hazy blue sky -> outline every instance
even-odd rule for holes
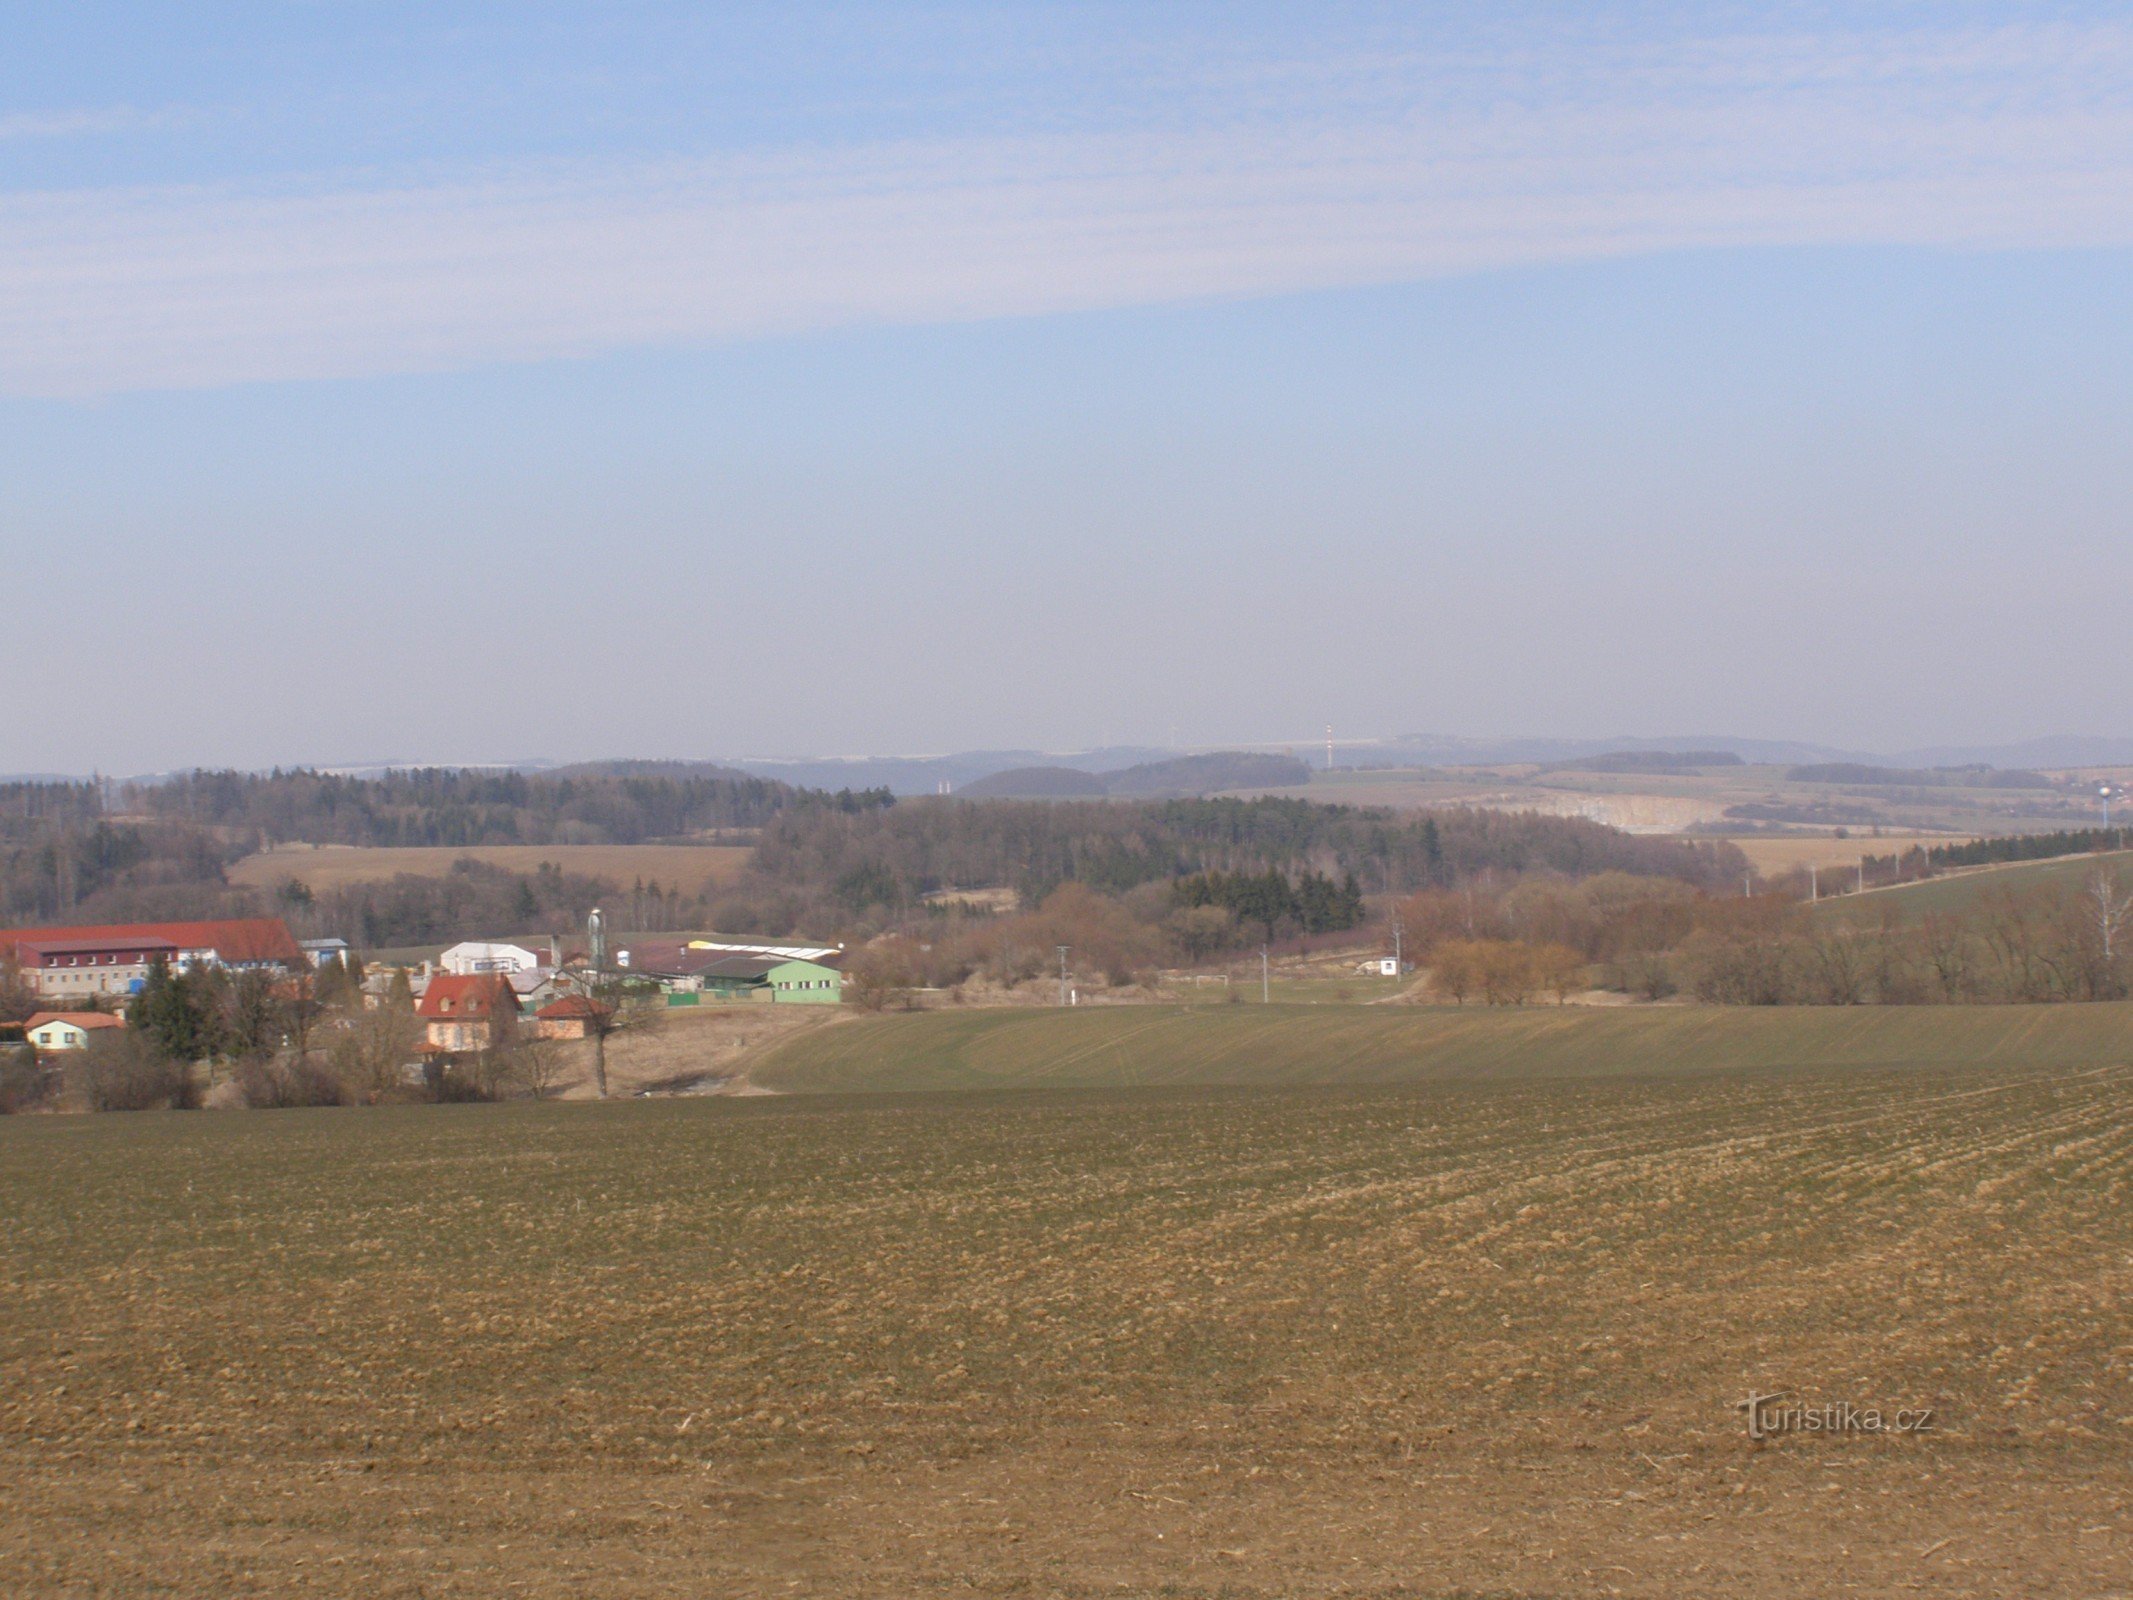
[[[94,5],[11,9],[0,57],[0,551],[8,578],[0,771],[381,759],[755,755],[1302,739],[1330,720],[1345,733],[1738,733],[1883,749],[2054,732],[2126,734],[2133,521],[2133,24],[2124,6],[1626,6],[1571,21],[1569,6],[1136,4]]]

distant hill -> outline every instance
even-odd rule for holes
[[[1707,768],[1743,765],[1742,758],[1734,752],[1717,750],[1620,750],[1553,763],[1551,770],[1608,773],[1674,774],[1691,773]]]
[[[1104,780],[1108,794],[1142,796],[1206,794],[1240,789],[1302,786],[1310,781],[1311,769],[1295,756],[1252,752],[1213,752],[1143,764],[1108,775]]]
[[[972,781],[956,792],[965,798],[1010,798],[1019,799],[1098,798],[1108,794],[1104,778],[1075,768],[1038,766],[1018,768],[992,774]]]
[[[1150,798],[1199,795],[1251,788],[1295,787],[1309,782],[1311,769],[1296,757],[1249,752],[1216,752],[1145,763],[1103,775],[1076,768],[1048,766],[1023,767],[981,777],[955,792],[966,798],[1019,798],[1032,799],[1116,797]]]
[[[705,778],[746,781],[758,776],[725,764],[704,761],[644,759],[610,759],[575,763],[541,769],[537,775],[550,778]]]

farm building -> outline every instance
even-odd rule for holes
[[[124,1028],[123,1020],[113,1015],[97,1012],[37,1012],[24,1023],[26,1040],[39,1052],[63,1052],[86,1048],[92,1033],[104,1030]]]
[[[843,954],[835,947],[750,945],[719,941],[693,940],[683,943],[668,942],[640,944],[618,952],[618,965],[629,974],[656,980],[672,1004],[697,1004],[700,998],[798,1003],[836,1004],[841,1002]]]
[[[841,1003],[842,977],[838,956],[825,956],[821,961],[786,959],[770,956],[722,955],[698,968],[693,977],[694,992],[720,999],[796,1003],[834,1004]],[[670,988],[670,994],[689,992]]]
[[[425,1054],[447,1054],[483,1050],[514,1033],[521,1007],[510,982],[502,973],[440,974],[432,978],[418,1003],[417,1016],[424,1023],[425,1038],[421,1047]]]
[[[533,950],[516,944],[479,941],[465,941],[444,950],[438,958],[437,965],[444,973],[461,976],[488,973],[522,974],[552,966],[554,961]]]
[[[161,960],[175,970],[206,964],[237,970],[272,969],[299,971],[309,969],[308,957],[279,918],[44,928],[0,932],[0,961],[12,960],[40,997],[55,1000],[136,994],[156,961]]]
[[[775,966],[764,976],[774,1002],[836,1004],[841,1002],[843,978],[840,955],[828,955],[818,959],[789,959]]]

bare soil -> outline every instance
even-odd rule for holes
[[[1392,1089],[799,1098],[41,1119],[0,1122],[1,1593],[9,1595],[498,1596],[2100,1595],[2133,1587],[2133,1353],[2124,1312],[2133,1283],[2133,1069],[1766,1073]],[[1819,1401],[1936,1408],[1930,1432],[1748,1439],[1737,1401],[1779,1388]]]

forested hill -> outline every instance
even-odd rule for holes
[[[514,907],[566,922],[615,886],[461,865],[442,900],[434,880],[408,881],[326,906],[294,887],[274,906],[226,879],[227,862],[282,842],[457,849],[500,844],[642,843],[744,831],[758,846],[734,906],[699,898],[696,884],[667,886],[668,915],[710,922],[722,913],[768,930],[805,927],[819,934],[904,914],[934,889],[1011,885],[1032,905],[1070,881],[1110,895],[1203,873],[1317,876],[1371,895],[1542,873],[1576,878],[1607,871],[1666,876],[1708,888],[1738,882],[1747,865],[1733,845],[1633,836],[1587,820],[1487,811],[1400,812],[1281,799],[987,801],[926,797],[896,802],[885,790],[827,793],[733,772],[527,774],[428,768],[364,778],[303,770],[256,774],[204,771],[110,793],[99,784],[0,785],[0,914],[17,923],[240,915],[310,906],[319,930],[391,943],[480,919],[486,927]]]
[[[889,803],[885,790],[829,795],[735,772],[550,775],[431,767],[360,778],[303,770],[257,774],[203,770],[127,792],[127,806],[138,814],[254,835],[262,845],[292,842],[372,846],[444,846],[589,842],[630,843],[691,836],[722,829],[755,828],[794,807],[866,808]]]
[[[1673,877],[1704,887],[1738,882],[1748,863],[1732,844],[1633,835],[1584,819],[1478,810],[1411,813],[1279,799],[1200,799],[1134,804],[1115,801],[977,801],[925,798],[865,810],[787,809],[767,824],[759,838],[754,875],[789,888],[827,889],[848,907],[895,906],[950,886],[1010,885],[1032,902],[1067,880],[1112,893],[1201,871],[1313,870],[1354,875],[1367,892],[1407,892],[1430,885],[1453,885],[1492,871],[1513,877],[1538,870],[1579,877],[1611,870]]]

